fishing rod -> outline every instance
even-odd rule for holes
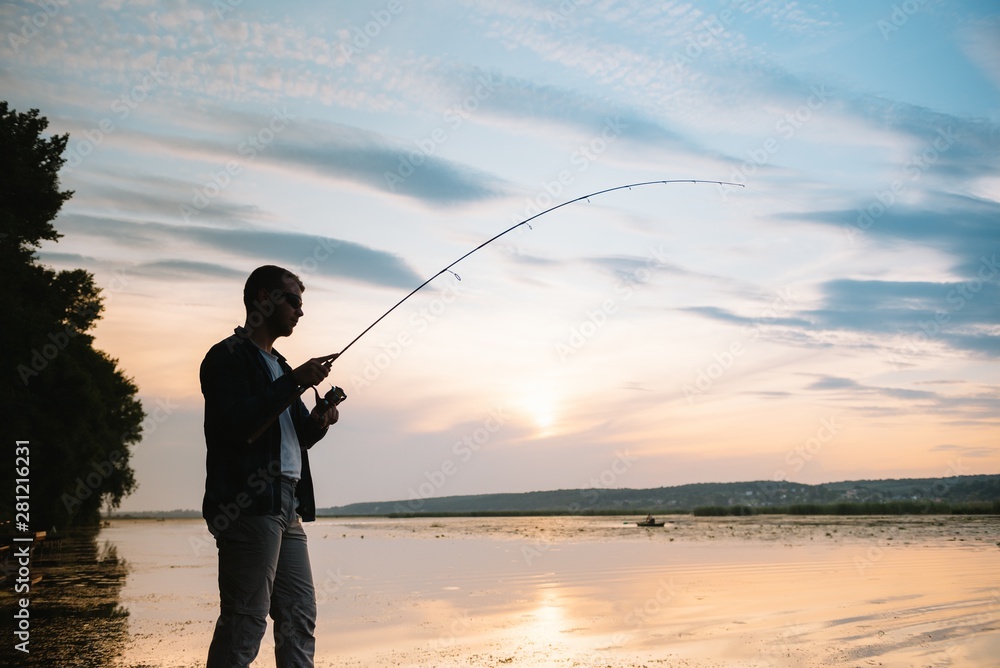
[[[323,357],[321,363],[328,368],[337,359],[380,322],[415,294],[442,274],[450,273],[460,280],[460,276],[452,270],[455,265],[496,240],[524,225],[530,226],[530,222],[557,209],[610,192],[653,185],[665,185],[682,183],[703,184],[713,184],[724,186],[745,187],[744,183],[691,179],[676,179],[674,180],[660,180],[632,183],[599,190],[558,204],[533,215],[513,225],[483,242],[438,271],[412,290],[368,326],[337,353]],[[305,386],[246,439],[249,445],[259,438],[276,419],[297,399],[311,387],[316,394],[317,405],[325,406],[336,405],[346,399],[346,395],[340,387],[335,386],[321,398],[315,386]]]

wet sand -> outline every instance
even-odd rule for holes
[[[613,668],[639,666],[1000,666],[1000,517],[793,518],[789,517],[694,518],[680,515],[660,528],[637,528],[632,517],[565,518],[323,519],[307,526],[319,603],[317,666],[609,666]],[[217,610],[215,545],[200,521],[115,521],[99,535],[127,562],[129,573],[119,601],[128,612],[128,638],[116,664],[124,668],[203,665]],[[269,635],[254,666],[274,666]]]

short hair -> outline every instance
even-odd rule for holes
[[[252,310],[254,302],[260,289],[264,289],[270,292],[274,290],[284,291],[284,280],[289,279],[295,281],[304,293],[305,287],[300,278],[289,270],[273,265],[266,265],[257,268],[250,275],[245,284],[243,294],[243,302],[248,313]]]

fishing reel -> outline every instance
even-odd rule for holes
[[[337,406],[348,397],[343,389],[338,386],[333,386],[326,394],[321,397],[318,391],[314,386],[313,389],[316,396],[316,405],[325,410],[332,406]]]

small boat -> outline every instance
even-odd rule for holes
[[[636,525],[640,527],[660,527],[664,526],[665,522],[664,520],[645,520],[640,522],[636,522]]]

